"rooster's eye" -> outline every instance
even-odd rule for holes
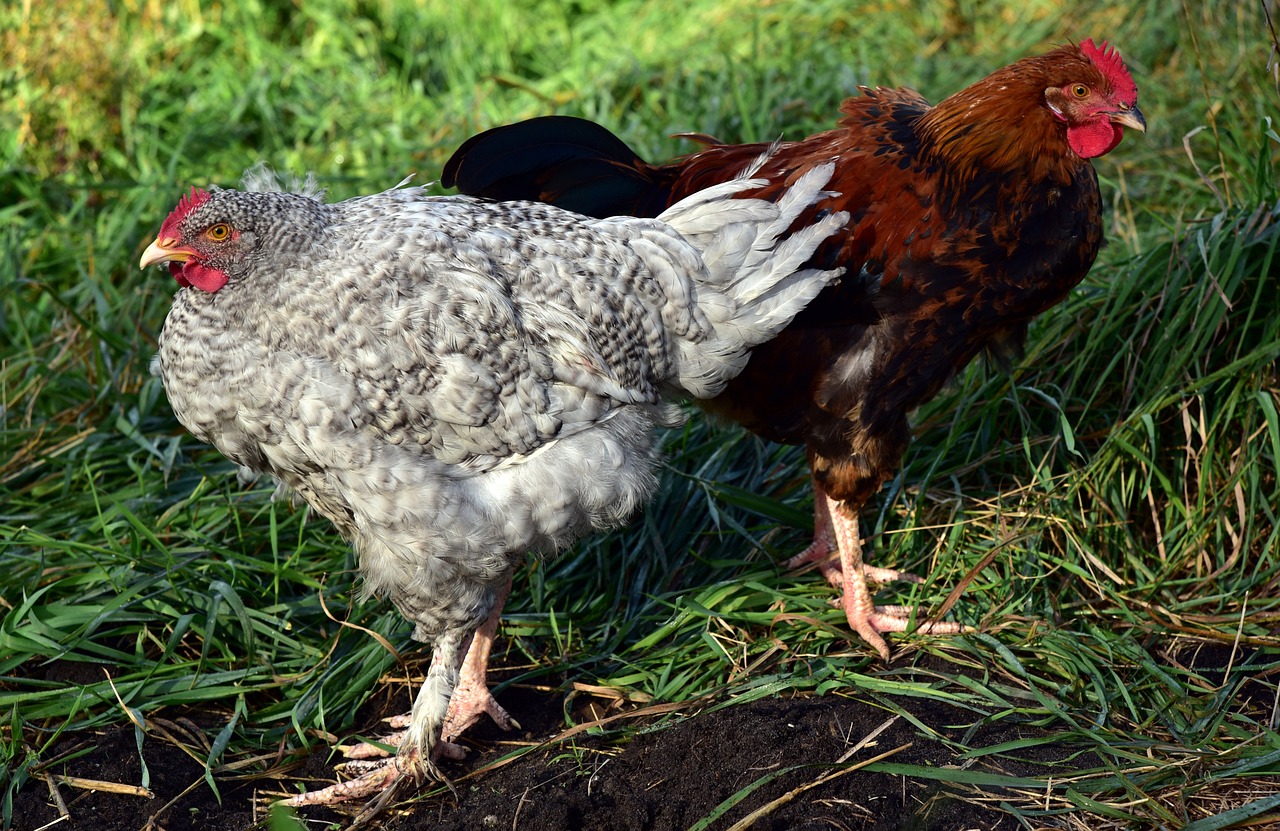
[[[213,241],[218,242],[222,241],[228,238],[231,232],[230,228],[227,224],[222,223],[211,226],[206,232],[206,236]]]
[[[1088,87],[1082,84],[1077,84],[1072,87],[1072,92],[1075,97],[1080,98],[1088,97],[1089,91]]]

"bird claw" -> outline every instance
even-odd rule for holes
[[[863,564],[861,567],[864,578],[868,581],[876,583],[903,582],[919,584],[926,582],[924,578],[914,573]],[[817,560],[817,567],[829,584],[840,588],[843,584],[838,552],[825,555],[825,559]],[[787,561],[786,568],[795,569],[814,561],[813,557],[800,561],[807,555],[807,551]]]
[[[435,744],[434,756],[453,760],[464,760],[468,752],[467,748],[453,741],[487,714],[501,730],[508,731],[521,728],[519,722],[498,703],[482,680],[478,686],[459,686],[454,692],[441,734],[442,739]],[[399,749],[403,746],[408,730],[400,729],[393,733],[380,737],[377,742],[366,742],[338,748],[346,758],[354,760],[379,758],[389,755],[387,747]],[[411,722],[410,713],[384,719],[392,729],[407,728]]]
[[[926,582],[924,578],[914,573],[862,564],[863,576],[868,580],[878,583],[897,582],[904,582],[922,584]]]
[[[337,748],[347,760],[358,761],[385,758],[392,754],[385,748],[390,747],[399,750],[403,746],[408,730],[400,731],[380,737],[377,742],[363,742],[348,746],[341,746]],[[436,743],[434,750],[435,756],[453,760],[465,759],[468,751],[465,747],[454,742],[442,740]],[[397,726],[407,726],[409,715],[404,715],[386,719],[393,728]]]
[[[377,743],[371,742],[361,742],[357,744],[348,746],[344,745],[337,748],[345,757],[350,760],[360,760],[384,757],[390,755],[383,745],[398,749],[402,744],[408,731],[401,731],[380,737]]]
[[[787,560],[784,566],[789,570],[795,570],[814,563],[829,584],[838,587],[843,585],[839,551],[833,541],[821,540],[816,537],[813,544],[800,553]],[[864,578],[873,583],[903,582],[923,584],[926,579],[914,573],[887,568],[873,566],[862,563],[861,567]]]
[[[453,786],[434,764],[435,759],[461,760],[466,757],[468,749],[451,741],[486,714],[505,731],[520,725],[493,697],[487,686],[487,665],[502,606],[510,589],[509,580],[500,592],[491,615],[477,631],[459,670],[459,679],[448,692],[449,702],[442,726],[434,729],[421,727],[415,734],[412,712],[384,719],[393,732],[374,741],[338,747],[347,760],[337,767],[345,773],[357,773],[357,778],[285,800],[284,804],[295,806],[335,804],[381,794],[361,812],[360,818],[371,816],[385,806],[396,783],[409,776],[420,783],[426,780],[442,781],[452,790]],[[445,664],[447,656],[434,654],[431,667]],[[434,673],[430,668],[424,685],[430,683]]]
[[[864,614],[845,609],[850,625],[861,630],[858,621],[863,621],[877,633],[897,633],[911,631],[922,634],[958,634],[967,631],[965,625],[959,622],[923,620],[917,615],[913,621],[913,613],[917,612],[913,607],[897,605],[877,605]],[[845,604],[841,598],[831,600],[832,607],[844,608]]]
[[[398,730],[403,730],[411,725],[411,713],[405,713],[383,719],[391,729]]]
[[[315,791],[311,791],[282,800],[280,804],[293,807],[301,807],[315,805],[332,805],[366,798],[375,794],[385,793],[403,774],[398,757],[390,757],[379,761],[366,761],[358,760],[345,764],[368,768],[360,775],[354,779],[332,785]]]
[[[836,554],[834,541],[822,537],[816,532],[813,542],[804,550],[788,559],[785,564],[785,568],[789,570],[796,570],[811,563],[817,563],[820,568]]]
[[[442,731],[442,736],[446,740],[457,738],[487,714],[501,730],[508,731],[521,728],[519,724],[497,701],[488,689],[482,677],[479,686],[464,686],[460,684],[450,702],[449,710]]]
[[[387,755],[382,758],[353,758],[335,765],[335,770],[347,775],[358,778],[377,770],[382,769],[393,763],[394,757]]]
[[[906,632],[912,627],[912,614],[915,610],[906,606],[890,605],[892,606],[876,606],[867,619],[879,632]],[[949,621],[923,620],[917,618],[914,623],[914,631],[921,634],[959,634],[969,630],[963,623]]]
[[[470,749],[466,747],[458,743],[442,740],[436,744],[436,756],[455,761],[465,760]]]
[[[875,606],[866,584],[896,581],[924,583],[924,578],[912,573],[866,565],[862,558],[862,545],[857,518],[842,513],[840,504],[829,496],[815,479],[815,528],[812,545],[786,563],[790,569],[814,563],[830,584],[841,590],[841,596],[831,604],[843,610],[849,626],[871,646],[887,662],[890,657],[889,645],[882,635],[891,632],[904,632],[912,629],[915,610],[905,606]],[[960,623],[916,620],[913,631],[923,634],[956,634],[966,630]]]

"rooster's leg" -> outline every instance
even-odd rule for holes
[[[833,512],[838,510],[818,482],[813,480],[815,524],[814,536],[812,544],[799,554],[792,557],[785,564],[788,569],[796,569],[813,562],[830,584],[838,588],[843,588],[844,582],[841,556],[838,549],[833,521]],[[867,565],[863,562],[861,569],[865,579],[878,583],[899,581],[904,582],[923,583],[924,579],[912,573]]]
[[[874,648],[885,661],[889,659],[889,648],[881,633],[905,631],[911,625],[912,608],[897,606],[875,607],[866,582],[906,581],[919,583],[924,580],[915,574],[865,565],[862,558],[862,548],[857,516],[847,516],[838,501],[830,497],[815,480],[815,530],[813,544],[786,563],[790,569],[814,562],[829,582],[843,591],[840,602],[850,626]],[[934,634],[951,634],[963,631],[963,626],[956,623],[932,622],[917,627],[917,631]]]
[[[835,535],[840,554],[843,594],[841,603],[850,626],[877,650],[883,660],[889,660],[889,648],[881,633],[906,631],[911,624],[913,610],[909,607],[893,606],[878,607],[872,602],[862,561],[860,533],[857,516],[849,517],[840,510],[840,505],[828,497]],[[931,634],[954,634],[964,631],[962,624],[950,622],[929,622],[917,625],[916,631]]]

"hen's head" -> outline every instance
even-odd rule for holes
[[[1120,143],[1126,126],[1145,133],[1147,123],[1137,105],[1137,87],[1118,53],[1105,42],[1098,48],[1090,38],[1079,44],[1078,53],[1084,60],[1064,60],[1045,92],[1045,100],[1054,117],[1066,123],[1068,144],[1077,155],[1086,159],[1104,155]]]
[[[230,190],[202,190],[194,188],[182,198],[163,223],[157,237],[142,255],[140,267],[168,262],[170,271],[180,285],[193,287],[205,292],[216,292],[232,281],[250,272],[253,268],[314,239],[322,204],[312,197],[279,193],[247,193]]]

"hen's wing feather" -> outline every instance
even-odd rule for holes
[[[360,283],[359,294],[335,293],[318,324],[334,334],[318,341],[292,327],[296,348],[316,348],[369,405],[370,429],[395,442],[413,441],[439,460],[479,472],[531,453],[548,441],[588,428],[623,403],[657,404],[653,378],[663,370],[663,332],[638,297],[646,290],[641,260],[615,240],[586,228],[555,223],[555,213],[542,206],[491,206],[421,202],[412,191],[395,191],[350,205],[356,215],[348,228],[363,228],[370,213],[391,209],[420,215],[384,239],[343,240],[352,255],[349,275],[333,274],[336,284]],[[303,317],[288,298],[279,315],[291,322]],[[377,281],[369,281],[366,263],[379,262]]]

